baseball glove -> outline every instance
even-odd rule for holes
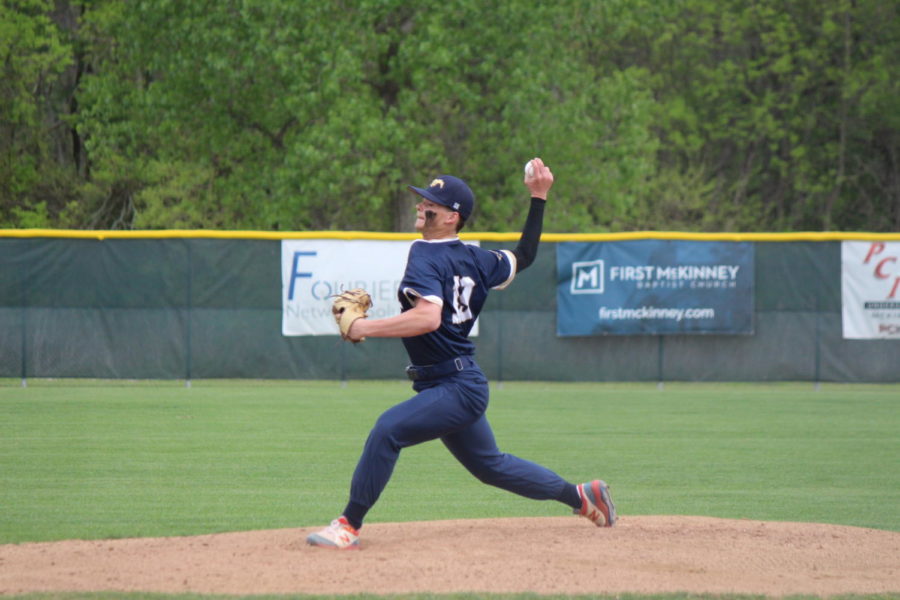
[[[349,332],[353,323],[358,319],[367,317],[367,311],[372,305],[371,297],[365,289],[359,288],[345,291],[335,296],[332,307],[332,312],[336,322],[339,327],[341,335],[344,340],[349,340],[355,343],[364,341],[365,337],[358,340],[351,340],[349,337]]]

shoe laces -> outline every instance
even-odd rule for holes
[[[336,519],[331,522],[330,528],[336,532],[340,532],[345,531],[349,532],[354,535],[358,535],[358,530],[348,523],[344,517],[339,517],[341,518]]]

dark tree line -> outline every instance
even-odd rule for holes
[[[409,230],[412,201],[406,184],[424,184],[440,171],[468,178],[480,202],[471,230],[514,230],[524,209],[521,165],[540,154],[558,175],[545,230],[557,232],[662,229],[705,231],[778,231],[805,230],[900,231],[900,15],[895,0],[582,0],[554,4],[528,0],[319,1],[299,0],[133,0],[1,0],[0,19],[0,225],[8,227],[114,228],[332,229]]]

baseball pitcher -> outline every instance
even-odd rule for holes
[[[520,239],[514,250],[491,251],[463,243],[457,235],[474,210],[475,196],[465,181],[450,175],[439,175],[425,187],[408,186],[419,198],[415,226],[422,237],[412,244],[398,294],[402,313],[383,319],[365,318],[371,301],[364,289],[351,290],[338,296],[332,309],[343,339],[358,343],[369,337],[401,338],[411,362],[405,371],[416,395],[384,412],[373,426],[351,480],[349,500],[342,514],[327,527],[307,537],[310,545],[338,549],[357,549],[363,521],[387,484],[402,448],[439,438],[456,459],[480,481],[534,500],[557,500],[599,526],[613,526],[617,517],[607,484],[602,479],[575,485],[543,466],[500,451],[485,414],[489,397],[488,381],[475,359],[475,346],[468,336],[491,290],[502,290],[535,259],[542,230],[544,206],[554,179],[551,170],[537,157],[526,165],[524,183],[531,193],[530,207]]]

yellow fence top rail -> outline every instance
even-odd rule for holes
[[[357,231],[260,231],[238,230],[86,230],[50,229],[0,229],[0,238],[61,238],[103,240],[115,239],[230,239],[280,240],[309,239],[365,240],[413,240],[420,236],[415,233],[392,233]],[[633,231],[634,232],[565,234],[555,233],[543,233],[541,240],[547,242],[582,242],[654,239],[710,241],[758,241],[775,242],[856,240],[861,241],[900,241],[900,233],[848,232],[733,233],[703,233],[668,231]],[[503,242],[518,241],[520,233],[464,232],[459,235],[464,240],[473,240]]]

